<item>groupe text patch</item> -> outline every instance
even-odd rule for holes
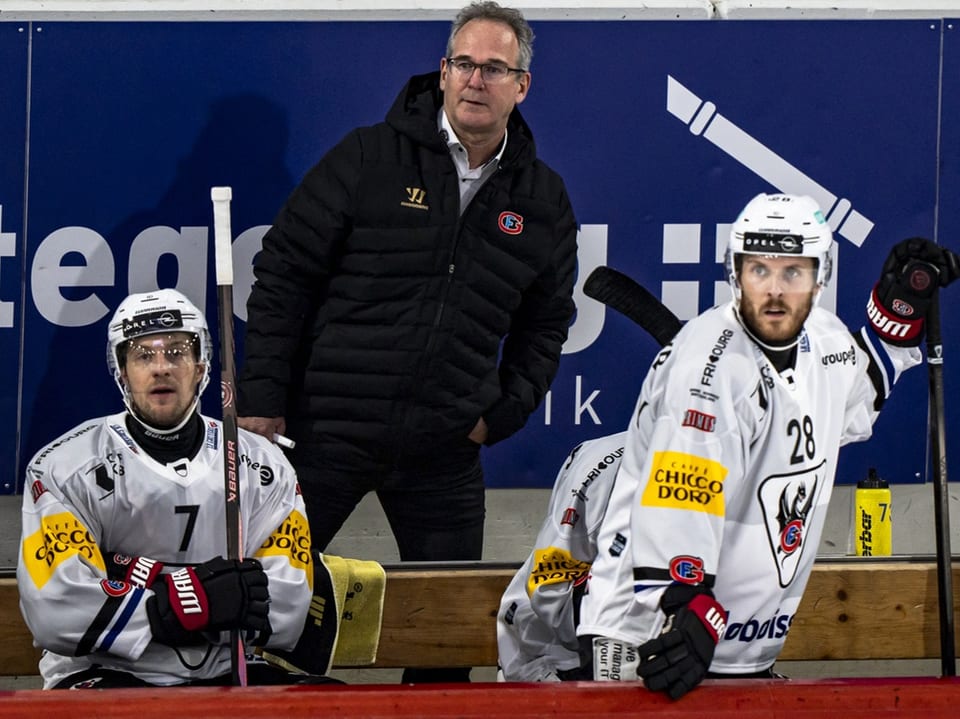
[[[724,491],[724,482],[728,469],[718,462],[686,453],[665,451],[654,453],[650,474],[641,501],[641,505],[696,511],[722,516],[725,512]]]

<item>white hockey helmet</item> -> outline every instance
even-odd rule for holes
[[[201,311],[181,293],[172,289],[161,289],[156,291],[130,295],[122,301],[108,324],[107,341],[107,364],[124,398],[125,403],[129,406],[128,392],[123,383],[121,373],[123,362],[121,355],[128,341],[135,338],[158,333],[187,332],[196,336],[198,345],[198,361],[204,365],[204,374],[198,387],[197,396],[201,395],[209,381],[212,356],[212,342],[205,317]]]
[[[771,256],[794,256],[814,258],[817,262],[816,285],[821,290],[827,286],[832,274],[831,246],[833,241],[832,232],[816,202],[811,197],[786,194],[770,194],[760,193],[746,205],[732,226],[725,261],[726,273],[738,305],[741,291],[737,277],[737,256],[744,254]]]

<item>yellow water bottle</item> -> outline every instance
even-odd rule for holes
[[[857,556],[890,556],[892,551],[891,491],[886,480],[879,477],[876,469],[871,467],[868,472],[868,477],[858,482],[855,494],[854,523],[854,540]]]

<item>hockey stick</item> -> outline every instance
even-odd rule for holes
[[[214,240],[220,343],[224,473],[225,521],[227,548],[227,559],[242,559],[242,528],[237,463],[239,459],[237,417],[235,398],[235,368],[234,363],[232,238],[230,208],[233,190],[229,187],[212,187],[211,192],[214,217]],[[237,686],[247,686],[245,655],[239,629],[233,629],[230,638],[232,683]]]
[[[584,283],[583,290],[586,295],[614,309],[632,320],[648,332],[662,347],[670,342],[682,326],[682,322],[659,300],[641,285],[626,275],[607,266],[599,266],[593,270]]]
[[[931,285],[935,287],[925,321],[927,338],[927,359],[929,383],[929,405],[930,447],[934,478],[934,503],[939,617],[940,623],[941,670],[943,676],[956,677],[956,655],[955,651],[952,570],[949,517],[949,497],[947,479],[944,410],[943,353],[940,323],[939,281],[937,269],[931,265],[917,262],[904,269],[910,273],[907,279],[909,285],[916,288],[925,288]]]

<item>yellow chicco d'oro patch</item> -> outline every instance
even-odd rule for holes
[[[287,558],[291,565],[304,571],[307,576],[309,586],[312,592],[314,578],[311,553],[311,540],[309,526],[305,517],[294,509],[279,527],[270,535],[256,552],[254,557],[273,556],[282,556]]]
[[[702,512],[721,516],[725,513],[724,482],[728,469],[716,461],[689,454],[665,451],[654,454],[650,475],[641,499],[642,506],[660,507]]]
[[[43,587],[51,577],[60,563],[76,554],[83,555],[91,564],[105,571],[105,564],[99,549],[89,531],[76,516],[68,512],[63,512],[41,518],[39,529],[23,540],[22,551],[24,564],[38,589]]]
[[[576,580],[590,569],[590,564],[576,559],[566,550],[553,547],[548,547],[544,549],[535,549],[532,567],[527,582],[527,593],[531,596],[537,587]]]

